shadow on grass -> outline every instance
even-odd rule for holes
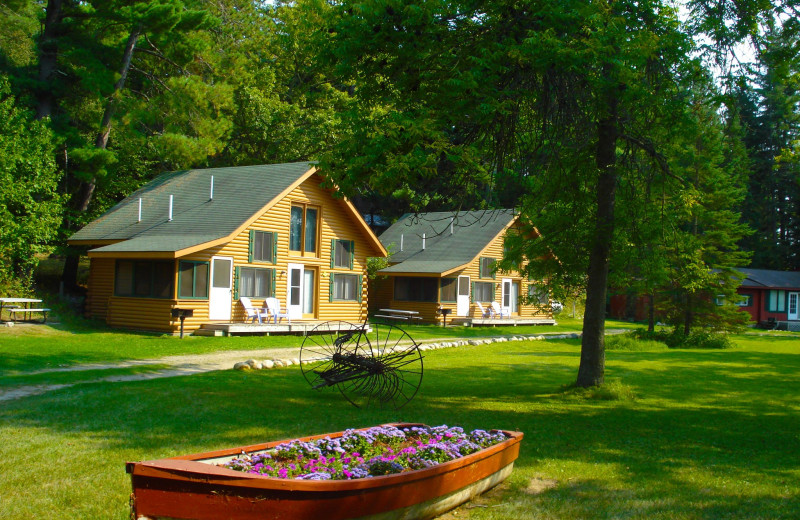
[[[636,400],[596,401],[576,398],[564,392],[563,385],[573,381],[579,358],[574,346],[565,342],[548,345],[520,343],[426,353],[424,378],[419,395],[401,410],[363,410],[352,407],[334,390],[315,391],[306,384],[298,367],[249,373],[222,371],[195,376],[129,383],[94,384],[10,403],[0,409],[0,423],[46,429],[62,435],[80,434],[100,439],[110,452],[135,453],[136,459],[151,459],[398,421],[461,425],[467,428],[499,428],[524,431],[525,438],[511,487],[497,506],[506,518],[521,518],[534,509],[550,517],[597,518],[787,518],[800,509],[797,476],[800,453],[796,397],[800,392],[800,355],[740,351],[675,351],[609,353],[609,377],[621,377],[640,396]],[[544,473],[561,481],[558,487],[533,495],[525,492],[526,479]],[[486,512],[477,510],[470,514],[480,519]]]

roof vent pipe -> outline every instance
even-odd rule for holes
[[[210,201],[213,200],[214,190],[214,177],[212,174],[210,181],[210,195],[209,199]]]
[[[141,196],[138,200],[138,218],[137,222],[141,222],[142,218],[142,199]]]
[[[452,236],[454,229],[454,217],[451,217],[450,224],[450,233]]]
[[[425,250],[426,246],[426,234],[423,233],[422,238],[422,250]]]
[[[402,234],[401,233],[400,242],[400,250],[402,253],[403,249],[404,239],[404,235]]]
[[[169,199],[169,204],[168,221],[172,221],[173,219],[173,200],[174,196],[170,194]]]

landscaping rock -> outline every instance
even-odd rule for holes
[[[275,365],[275,363],[271,360],[265,360],[263,361],[262,362],[262,368],[266,369],[270,369],[274,367]]]
[[[273,360],[275,368],[276,367],[281,367],[285,366],[282,360],[276,360],[278,359],[274,360]]]
[[[252,369],[250,365],[246,362],[239,362],[235,364],[233,368],[236,370],[245,371],[251,370]]]
[[[9,322],[5,322],[5,326],[10,328],[15,326],[15,323],[10,321]]]
[[[300,365],[301,363],[299,358],[292,358],[292,360],[291,360],[294,365]]]

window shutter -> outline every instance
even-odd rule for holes
[[[330,273],[329,276],[330,280],[329,289],[329,302],[333,302],[334,286],[334,273]]]
[[[255,230],[250,230],[249,233],[249,240],[248,259],[248,263],[252,263],[253,261]]]
[[[497,270],[496,269],[496,260],[494,259],[493,258],[490,264],[491,268],[491,277],[492,279],[496,279]]]
[[[474,298],[475,292],[475,287],[474,289],[475,283],[476,282],[470,282],[470,303],[474,303],[475,301],[475,296]]]
[[[363,282],[363,275],[358,275],[357,301],[360,303],[362,302],[362,298],[363,288],[362,284]]]
[[[269,276],[270,280],[269,285],[269,297],[275,297],[276,293],[276,269],[270,269],[269,272],[270,272]]]
[[[277,232],[273,232],[273,243],[272,258],[272,262],[273,264],[277,263],[277,259],[278,239],[278,234]],[[273,282],[274,280],[274,275],[273,277]]]
[[[240,268],[241,267],[237,266],[234,269],[234,299],[237,300],[239,299],[239,288],[240,272]],[[252,230],[251,233],[252,235]]]
[[[495,283],[491,283],[491,294],[492,300],[495,300],[496,296],[496,288],[497,284]]]
[[[354,252],[355,242],[351,240],[350,243],[350,256],[349,267],[351,271],[353,269],[354,261]]]
[[[483,270],[483,263],[482,258],[479,258],[479,278],[483,278],[484,277]]]
[[[336,239],[332,239],[331,241],[330,264],[330,268],[333,269],[335,264],[336,243]]]

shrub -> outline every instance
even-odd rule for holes
[[[650,337],[644,337],[636,331],[626,333],[607,336],[605,339],[605,346],[606,350],[615,351],[641,351],[664,350],[668,347],[664,342]]]

